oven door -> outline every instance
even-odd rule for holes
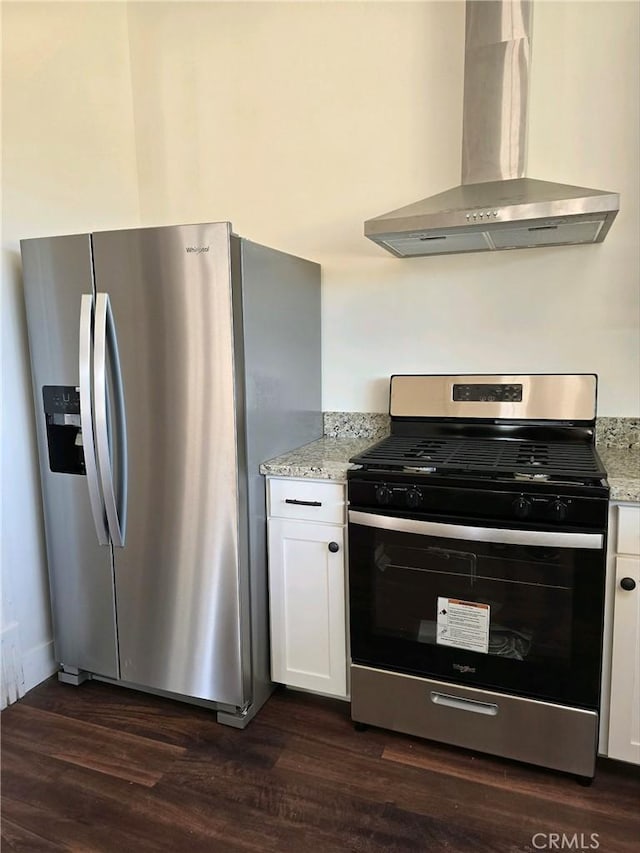
[[[398,517],[390,513],[349,510],[349,574],[352,661],[362,665],[432,677],[590,709],[598,709],[603,615],[605,562],[604,533],[559,532],[489,527]]]

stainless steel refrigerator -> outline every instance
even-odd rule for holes
[[[217,711],[219,721],[243,728],[270,694],[264,480],[259,474],[259,462],[321,436],[320,271],[319,265],[236,237],[227,221],[205,224],[115,231],[22,240],[22,252],[56,654],[62,680],[78,684],[88,676],[208,704]]]

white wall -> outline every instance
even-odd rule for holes
[[[139,216],[126,8],[116,4],[29,4],[3,3],[3,77],[2,81],[3,157],[3,251],[1,316],[2,328],[2,497],[1,518],[3,702],[33,687],[54,670],[40,492],[33,422],[33,404],[18,244],[19,238],[138,224]]]
[[[142,218],[150,223],[230,218],[241,235],[316,259],[323,264],[324,333],[323,397],[325,410],[386,410],[389,375],[394,372],[597,372],[600,376],[599,414],[631,416],[640,412],[638,272],[639,10],[637,3],[573,2],[534,3],[529,169],[530,176],[621,192],[622,207],[605,244],[398,261],[361,236],[364,219],[443,190],[459,181],[460,168],[464,3],[260,3],[131,5],[129,14]]]
[[[394,259],[362,236],[363,220],[458,184],[460,171],[464,14],[463,2],[390,2],[198,3],[3,3],[3,249],[8,253],[2,287],[3,383],[3,625],[19,627],[21,657],[50,643],[23,305],[16,245],[19,237],[105,228],[229,219],[242,236],[314,259],[323,265],[323,397],[325,410],[385,411],[389,375],[394,372],[594,371],[600,374],[600,415],[639,416],[639,283],[639,5],[634,2],[536,2],[534,16],[529,175],[621,192],[622,209],[606,241],[600,245],[407,260]]]

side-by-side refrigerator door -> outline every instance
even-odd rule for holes
[[[121,374],[126,421],[128,499],[126,503],[126,530],[120,545],[113,539],[121,676],[125,682],[240,707],[247,701],[247,650],[242,649],[238,530],[238,496],[232,314],[228,223],[211,224],[96,233],[92,234],[98,307],[96,323],[96,359],[104,333],[105,314],[101,307],[108,299],[119,350],[119,367],[110,370]],[[105,446],[103,417],[98,413],[97,447]],[[119,418],[116,405],[112,415],[113,432]],[[101,474],[107,470],[98,451]],[[113,360],[107,340],[107,364]]]
[[[25,240],[21,242],[42,492],[56,659],[68,670],[78,669],[113,678],[119,677],[112,554],[98,474],[93,435],[92,388],[92,344],[95,307],[90,235]]]

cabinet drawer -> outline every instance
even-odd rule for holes
[[[617,512],[617,544],[616,551],[621,554],[640,555],[640,507],[628,506],[619,506]]]
[[[331,482],[323,483],[301,479],[286,479],[268,478],[269,512],[270,517],[275,517],[345,524],[345,485]]]

